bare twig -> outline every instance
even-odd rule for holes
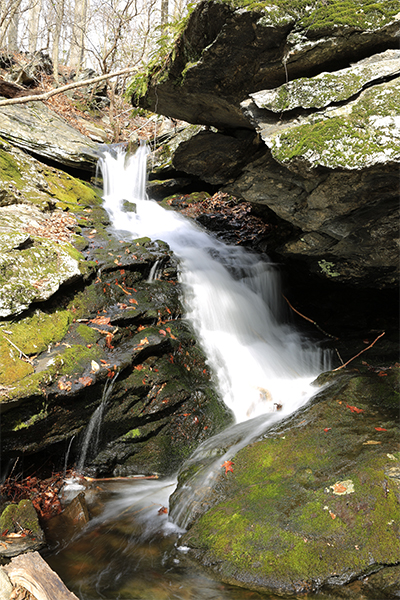
[[[69,90],[93,84],[105,80],[135,71],[137,67],[128,67],[117,71],[89,79],[69,84],[56,88],[44,93],[40,94],[24,96],[8,99],[0,100],[0,107],[9,105],[20,104],[36,101],[42,101],[47,100],[51,97]]]
[[[287,298],[283,295],[283,297],[291,309],[297,314],[304,319],[311,323],[325,335],[335,340],[338,340],[339,338],[330,334],[325,331],[314,321],[301,313],[293,307]]]
[[[20,354],[20,358],[23,358],[28,362],[32,364],[32,362],[30,358],[17,346],[6,336],[5,336],[3,332],[1,332],[5,340],[15,348]]]
[[[341,369],[345,367],[356,358],[369,349],[384,335],[385,335],[385,332],[382,332],[369,346],[365,348],[357,354],[350,359],[345,363],[335,369],[332,370],[335,371],[336,371]]]

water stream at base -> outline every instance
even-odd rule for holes
[[[202,444],[189,461],[195,461],[203,456],[218,456],[195,479],[186,483],[172,519],[160,511],[175,488],[176,481],[138,481],[122,485],[115,483],[98,517],[91,522],[86,533],[48,561],[81,598],[132,598],[145,599],[180,598],[257,599],[260,595],[216,583],[192,569],[188,571],[180,567],[180,560],[168,558],[174,544],[179,544],[180,526],[186,526],[191,514],[201,500],[202,491],[220,471],[221,461],[229,459],[241,448],[260,435],[275,422],[290,414],[306,403],[316,391],[310,384],[321,371],[329,369],[329,356],[280,319],[282,311],[279,275],[275,266],[267,259],[238,247],[226,246],[177,213],[165,210],[145,194],[147,149],[141,146],[134,156],[128,157],[118,147],[105,152],[100,162],[104,185],[104,206],[110,217],[114,234],[126,240],[144,236],[167,242],[180,260],[180,279],[183,285],[186,314],[204,349],[222,399],[235,415],[236,425]],[[125,201],[135,204],[136,212],[124,212]],[[84,563],[85,576],[74,564],[77,560]],[[223,456],[216,450],[222,446],[227,450]],[[154,577],[161,579],[154,592]],[[150,277],[157,277],[156,266]]]

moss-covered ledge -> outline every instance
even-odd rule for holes
[[[400,553],[400,462],[398,412],[399,386],[399,367],[362,375],[356,372],[336,374],[331,385],[318,394],[311,404],[266,434],[264,439],[244,448],[233,459],[233,472],[221,469],[219,487],[224,492],[220,502],[201,517],[183,537],[181,543],[191,548],[189,553],[224,581],[259,591],[293,595],[312,591],[326,584],[342,584],[378,571],[385,566],[398,564]]]

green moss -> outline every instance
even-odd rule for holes
[[[10,338],[26,355],[38,354],[46,350],[49,345],[62,340],[65,335],[72,320],[72,315],[66,310],[57,310],[50,312],[44,312],[39,310],[32,312],[16,323],[11,325],[7,325],[7,329],[11,332]]]
[[[20,421],[14,425],[13,430],[14,431],[18,431],[22,429],[26,429],[47,418],[48,416],[48,412],[47,407],[44,407],[40,412],[36,414],[31,416],[30,418],[25,421]]]
[[[10,534],[11,532],[20,533],[22,528],[31,532],[32,536],[37,537],[40,539],[43,537],[43,533],[40,527],[36,511],[31,501],[27,499],[23,499],[17,504],[10,504],[5,508],[0,517],[0,531],[1,533],[7,529]]]
[[[338,28],[347,27],[361,31],[378,29],[393,21],[399,10],[398,0],[377,1],[373,0],[329,0],[329,2],[316,2],[312,3],[308,0],[225,0],[224,2],[232,11],[245,9],[252,12],[259,13],[258,26],[278,26],[295,23],[297,32],[315,36],[318,31],[334,32]],[[177,55],[182,65],[180,74],[174,81],[175,85],[182,85],[189,69],[201,59],[202,48],[192,47],[185,33],[185,27],[191,14],[196,7],[193,3],[185,17],[169,25],[169,34],[161,36],[158,49],[152,56],[145,69],[134,76],[128,88],[127,95],[137,103],[146,96],[149,88],[159,85],[169,77],[169,72]]]
[[[340,272],[334,271],[334,267],[335,267],[334,263],[325,261],[326,260],[321,260],[317,262],[321,269],[321,271],[329,277],[335,277],[340,276]]]
[[[123,437],[122,435],[122,440],[128,440],[140,437],[141,435],[140,430],[137,428],[135,428],[125,433]]]
[[[297,22],[297,26],[309,30],[318,30],[331,29],[344,26],[359,29],[376,29],[392,21],[394,16],[398,14],[399,10],[398,0],[388,0],[378,2],[374,0],[331,0],[327,2],[319,2],[311,5],[309,0],[265,0],[261,2],[252,0],[231,0],[227,3],[234,8],[242,7],[257,12],[265,12],[270,22],[277,25],[287,21],[289,16]]]
[[[88,344],[92,343],[92,344],[97,342],[99,336],[98,332],[91,327],[88,326],[83,324],[79,324],[76,329],[76,333]]]

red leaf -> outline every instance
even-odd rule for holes
[[[228,471],[234,472],[233,471],[232,465],[234,465],[235,464],[231,461],[225,461],[221,466],[221,468],[225,468],[225,472],[227,475]]]
[[[160,329],[159,332],[161,335],[166,336],[166,332],[162,329]]]
[[[380,427],[375,427],[375,430],[380,431],[387,431],[387,429]]]
[[[351,406],[347,404],[346,407],[350,409],[352,413],[353,412],[358,413],[364,412],[364,410],[362,409],[360,409],[354,406]]]
[[[329,431],[330,429],[331,431],[331,427],[326,427],[328,428],[324,428],[324,431],[325,433]]]

